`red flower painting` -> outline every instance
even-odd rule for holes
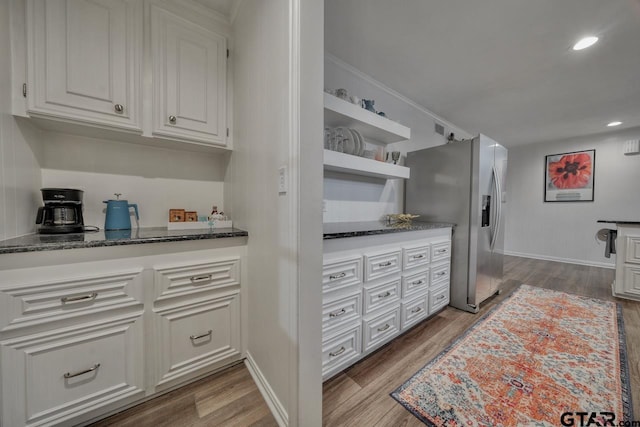
[[[563,155],[558,161],[549,163],[548,168],[548,175],[551,182],[557,189],[573,189],[584,188],[589,183],[592,173],[592,163],[590,155],[584,152]]]

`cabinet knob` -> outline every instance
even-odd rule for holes
[[[169,118],[169,123],[172,124],[176,124],[177,120],[176,116],[172,115],[170,115]]]
[[[122,113],[124,110],[124,108],[122,104],[115,104],[114,108],[116,113]]]

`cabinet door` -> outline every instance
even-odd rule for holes
[[[97,324],[93,323],[80,324],[72,328],[57,329],[46,333],[38,333],[0,341],[2,388],[2,426],[75,424],[144,397],[142,316],[139,312]]]
[[[226,37],[184,19],[152,4],[151,13],[151,22],[154,92],[154,113],[153,134],[158,135],[224,146],[226,142]]]
[[[142,36],[141,2],[134,0],[29,0],[27,5],[28,71],[28,110],[33,115],[61,118],[109,127],[122,128],[139,131],[139,100],[138,89]]]

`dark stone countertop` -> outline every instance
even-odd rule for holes
[[[601,223],[612,223],[625,225],[640,225],[640,221],[616,220],[599,220],[596,222]]]
[[[249,236],[246,231],[235,228],[180,230],[169,230],[165,227],[154,227],[128,230],[104,231],[54,235],[32,234],[16,238],[0,241],[0,254],[43,251],[84,248],[130,245],[153,243],[225,238]]]
[[[456,224],[446,223],[441,223],[413,221],[409,223],[397,223],[391,224],[381,221],[371,221],[367,222],[351,222],[325,223],[323,226],[324,236],[324,240],[342,238],[384,234],[402,232],[418,231],[445,228],[453,228]]]

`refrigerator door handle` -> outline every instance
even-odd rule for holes
[[[490,249],[493,250],[496,242],[501,220],[502,207],[501,204],[501,191],[499,177],[495,165],[492,169],[494,189],[495,191],[495,220],[491,232]]]

